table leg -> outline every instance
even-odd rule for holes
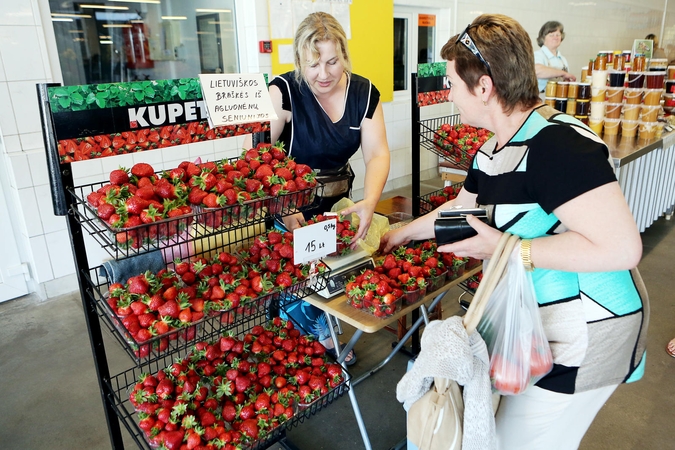
[[[373,368],[352,381],[350,385],[354,386],[375,373],[385,366],[402,347],[405,343],[418,329],[424,321],[425,317],[419,317],[419,313],[417,313],[418,318],[411,326],[403,339],[400,340],[396,346],[391,352],[383,361]],[[447,292],[447,291],[436,296],[429,306],[428,311],[433,312],[436,307]]]
[[[351,350],[362,335],[363,331],[357,329],[352,337],[346,345],[341,349],[338,337],[333,326],[333,318],[330,314],[325,313],[331,336],[336,350],[337,358],[337,362],[346,368],[344,361]],[[370,441],[354,391],[354,384],[350,379],[348,393],[363,442],[366,450],[372,450]]]

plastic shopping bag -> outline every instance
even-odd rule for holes
[[[357,242],[358,247],[364,250],[371,255],[379,248],[380,238],[389,231],[389,222],[387,218],[378,214],[373,214],[370,227],[365,237]],[[331,208],[331,212],[338,212],[354,205],[354,202],[348,198],[341,199]],[[357,227],[359,223],[359,217],[355,214],[351,214],[350,221]]]
[[[529,384],[534,384],[552,369],[552,357],[549,345],[544,332],[530,273],[526,271],[520,259],[518,245],[510,255],[506,271],[490,297],[477,329],[486,343],[490,357],[490,376],[493,389],[504,395],[515,395],[524,391]]]

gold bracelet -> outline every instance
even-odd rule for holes
[[[533,271],[535,268],[531,258],[531,247],[532,239],[522,239],[520,246],[520,253],[521,259],[526,271]]]

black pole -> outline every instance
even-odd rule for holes
[[[82,227],[73,213],[69,209],[69,205],[75,203],[67,189],[75,187],[70,163],[61,164],[56,143],[48,97],[47,93],[48,85],[39,83],[37,86],[45,146],[55,214],[62,215],[67,215],[67,221],[82,303],[100,391],[109,432],[112,449],[124,449],[120,423],[107,386],[111,384],[108,363],[99,319],[94,301],[87,292],[87,285],[84,275],[89,269]]]
[[[421,168],[420,159],[420,108],[418,105],[418,86],[416,73],[411,73],[411,82],[410,86],[411,98],[411,118],[412,122],[411,143],[412,177],[412,215],[418,218],[421,214],[420,207],[420,187],[421,179],[420,172]]]

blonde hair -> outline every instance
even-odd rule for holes
[[[347,74],[351,76],[351,64],[347,44],[347,39],[345,31],[336,19],[331,15],[324,12],[317,12],[309,15],[301,22],[296,32],[294,41],[295,75],[296,80],[304,79],[304,70],[307,66],[315,63],[319,60],[320,56],[317,44],[322,42],[329,41],[334,43],[336,47],[337,57]],[[307,57],[309,54],[309,62]]]

